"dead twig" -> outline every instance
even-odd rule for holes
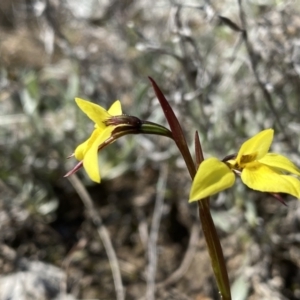
[[[280,129],[285,136],[286,137],[285,129],[282,123],[281,122],[279,115],[273,103],[272,97],[265,85],[260,78],[258,74],[257,68],[258,66],[258,58],[253,49],[252,46],[249,41],[247,31],[247,26],[245,14],[242,7],[242,0],[238,0],[240,18],[243,30],[241,34],[246,47],[246,48],[249,58],[252,70],[257,83],[262,92],[263,95],[270,110],[274,116],[277,124]]]
[[[191,232],[188,246],[186,252],[182,261],[179,267],[165,280],[157,285],[158,289],[164,288],[167,286],[173,285],[181,279],[187,271],[191,264],[194,258],[196,252],[199,239],[200,229],[201,228],[198,223],[195,223],[192,228]]]
[[[160,170],[160,175],[158,180],[156,189],[157,193],[156,194],[156,198],[154,210],[151,227],[149,240],[148,243],[148,256],[147,279],[147,283],[146,300],[155,300],[155,278],[157,263],[157,242],[158,234],[161,218],[163,211],[164,196],[165,192],[167,178],[168,174],[168,170],[166,165],[163,165]]]
[[[66,256],[62,262],[62,268],[64,269],[65,273],[65,280],[62,280],[60,284],[60,291],[61,295],[67,295],[67,287],[68,275],[71,263],[76,252],[81,250],[85,247],[87,243],[87,239],[83,238],[81,238],[72,248]]]
[[[116,300],[124,300],[125,298],[124,287],[123,287],[120,269],[117,257],[110,238],[108,231],[102,221],[101,216],[97,212],[93,204],[93,202],[85,187],[79,179],[76,174],[71,175],[73,176],[67,177],[81,199],[86,209],[89,216],[96,227],[100,238],[103,244],[107,254],[112,272],[116,294]]]

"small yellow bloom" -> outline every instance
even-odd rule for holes
[[[122,111],[120,101],[115,101],[110,108],[106,110],[102,107],[91,102],[76,98],[75,100],[80,109],[95,123],[95,128],[90,137],[90,138],[76,148],[75,153],[74,153],[77,160],[83,161],[83,165],[89,177],[94,181],[98,183],[101,181],[98,163],[98,147],[106,141],[111,135],[116,126],[110,125],[106,125],[106,121],[107,121],[114,116],[122,115]]]
[[[215,194],[232,186],[235,181],[235,177],[234,173],[240,174],[242,180],[249,188],[263,192],[278,193],[288,193],[300,199],[300,181],[296,178],[284,173],[289,173],[300,176],[300,170],[287,158],[281,155],[273,153],[268,153],[270,146],[272,142],[274,133],[273,129],[266,129],[243,143],[235,159],[228,160],[226,163],[222,162],[215,158],[210,158],[202,162],[194,179],[190,193],[190,202],[199,200]]]

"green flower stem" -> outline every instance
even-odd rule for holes
[[[199,215],[202,226],[202,228],[211,260],[211,263],[221,297],[222,300],[231,300],[231,296],[229,280],[226,266],[221,245],[210,211],[209,204],[209,198],[208,198],[197,201],[198,205]],[[196,173],[196,169],[194,164],[189,150],[185,142],[178,147],[185,161],[190,172],[192,179],[194,178]],[[199,143],[197,154],[200,164],[203,160],[203,154],[200,142]]]
[[[209,205],[209,198],[197,201],[198,205],[199,215],[202,226],[202,228],[206,242],[210,257],[213,270],[221,297],[222,300],[231,300],[231,296],[229,280],[226,266],[219,238],[211,215]]]
[[[231,296],[229,280],[225,262],[219,238],[211,215],[209,205],[209,198],[201,200],[197,202],[198,204],[199,214],[202,226],[202,228],[206,241],[211,261],[212,266],[215,276],[219,290],[222,300],[231,300]]]
[[[231,299],[229,282],[228,275],[221,246],[212,217],[210,213],[209,204],[209,198],[197,201],[198,204],[199,214],[202,225],[203,232],[206,240],[207,246],[211,260],[211,262],[219,290],[221,295],[223,299]],[[200,164],[204,159],[204,157],[200,141],[198,132],[196,130],[195,137],[195,148],[196,162],[198,168]]]

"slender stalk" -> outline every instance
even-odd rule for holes
[[[229,280],[226,266],[221,245],[210,211],[209,204],[209,198],[197,201],[198,204],[199,214],[202,226],[203,231],[205,238],[211,261],[212,266],[215,276],[221,297],[221,299],[226,300],[231,300],[231,296]]]
[[[125,293],[123,285],[122,280],[120,269],[117,257],[110,238],[109,233],[102,221],[102,219],[95,208],[92,200],[90,196],[82,183],[76,175],[76,174],[68,178],[70,182],[78,194],[82,201],[85,206],[87,213],[97,229],[97,231],[106,251],[109,261],[112,273],[116,294],[116,300],[125,300]]]
[[[212,266],[222,300],[231,300],[230,286],[225,262],[220,242],[209,208],[209,198],[198,200],[199,215],[210,257]],[[177,118],[168,102],[160,89],[154,80],[149,77],[157,97],[161,105],[172,132],[174,140],[186,164],[192,179],[195,177],[196,171],[196,167],[189,150],[180,124]],[[196,133],[195,141],[196,145],[196,155],[199,165],[203,160],[203,155],[199,138]]]
[[[155,300],[155,292],[156,288],[155,279],[157,264],[157,242],[160,224],[163,212],[164,196],[166,188],[166,184],[168,173],[167,167],[163,165],[160,170],[160,173],[156,188],[156,197],[155,204],[151,226],[150,235],[148,243],[148,256],[147,279],[147,283],[146,300]]]
[[[202,225],[203,232],[205,237],[213,269],[221,295],[222,299],[231,299],[230,290],[230,286],[226,267],[222,250],[218,236],[210,213],[209,206],[209,198],[197,201],[198,204],[199,214]],[[204,158],[202,149],[198,132],[195,132],[195,147],[196,163],[198,168]]]
[[[221,297],[222,300],[231,300],[230,285],[226,266],[221,245],[210,211],[209,204],[209,198],[208,198],[197,201],[200,220],[201,221],[203,233],[205,238],[210,257],[213,270]],[[185,153],[181,152],[183,157]],[[195,177],[191,175],[192,179]]]

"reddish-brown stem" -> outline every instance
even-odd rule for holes
[[[212,266],[222,300],[231,300],[231,296],[228,275],[224,258],[220,242],[209,208],[209,198],[198,201],[199,215],[203,230],[211,261]],[[196,172],[196,167],[189,150],[180,124],[177,118],[168,102],[160,89],[154,80],[149,77],[154,89],[156,95],[161,105],[172,132],[174,140],[181,154],[184,159],[192,179],[194,179]],[[195,138],[196,152],[196,157],[197,165],[201,163],[204,158],[199,137],[197,134]]]

